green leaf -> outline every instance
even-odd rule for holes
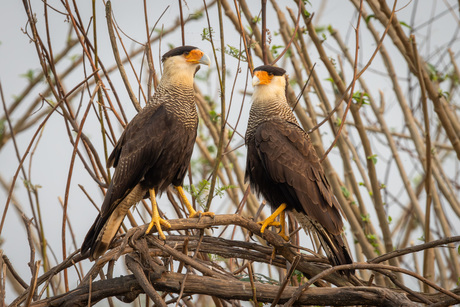
[[[360,105],[369,105],[370,103],[370,97],[367,93],[359,91],[356,91],[353,95],[352,97],[355,102],[356,103]]]
[[[218,197],[222,198],[224,194],[224,190],[225,191],[229,189],[236,188],[236,186],[232,185],[226,185],[228,186],[224,186],[216,188],[215,189],[215,195],[220,196]]]
[[[433,64],[427,63],[426,63],[425,67],[427,68],[430,76],[430,80],[435,81],[440,83],[448,78],[448,75],[438,70]]]
[[[403,26],[408,27],[406,28],[412,29],[412,27],[406,23],[402,21],[398,22]]]
[[[342,122],[341,118],[337,117],[335,121],[335,125],[338,127],[340,127],[340,126]]]
[[[5,119],[1,120],[3,119],[0,119],[0,139],[4,136],[5,132],[6,128],[5,130],[5,126],[6,120]]]
[[[450,94],[448,91],[444,91],[440,88],[438,91],[438,95],[439,97],[443,97],[447,99],[449,98]]]
[[[420,175],[418,175],[416,176],[412,179],[413,184],[415,185],[419,185],[420,183],[420,182],[425,178]]]
[[[217,123],[219,118],[220,118],[220,113],[219,115],[216,111],[212,110],[210,111],[209,112],[210,118],[212,122]]]
[[[207,148],[210,154],[211,153],[215,153],[216,151],[216,147],[213,145],[208,146]]]
[[[279,53],[278,50],[279,49],[284,49],[284,46],[280,45],[272,45],[270,49],[271,54],[275,57],[277,57]]]
[[[370,215],[369,213],[366,215],[361,214],[361,218],[363,222],[369,222],[370,220]]]
[[[227,46],[224,51],[225,53],[231,56],[244,62],[247,62],[247,58],[245,55],[245,51],[243,50],[240,51],[238,48],[228,45]]]
[[[228,130],[227,134],[229,135],[227,135],[228,139],[231,139],[234,133],[234,131],[232,130]]]
[[[32,192],[36,192],[39,188],[42,188],[42,186],[38,184],[37,185],[33,185],[29,180],[23,180],[23,183],[26,188],[30,191]]]
[[[343,194],[345,197],[346,198],[348,199],[349,198],[351,193],[349,191],[345,186],[341,186],[341,190]]]
[[[373,14],[371,14],[367,16],[365,20],[366,23],[370,23],[368,22],[373,18],[375,18],[375,15]]]
[[[189,15],[189,19],[192,20],[197,20],[201,18],[202,16],[203,18],[203,12],[201,11],[195,11],[194,13]]]
[[[26,78],[30,83],[34,78],[35,73],[34,70],[30,69],[25,73],[20,75],[20,77]]]
[[[204,179],[198,183],[198,187],[193,184],[189,186],[188,185],[184,185],[184,189],[192,195],[196,200],[200,207],[204,207],[206,204],[206,200],[207,196],[209,193],[210,186],[210,182],[205,179]]]
[[[71,55],[68,57],[71,62],[75,62],[80,56],[79,54],[73,54],[75,55]]]
[[[378,247],[377,240],[377,236],[374,234],[367,234],[366,236],[370,244],[374,247],[375,247],[375,250],[374,250],[379,256],[380,254],[380,253],[377,248]]]
[[[372,161],[374,165],[377,163],[377,154],[373,154],[375,155],[369,156],[368,155],[367,159]]]
[[[298,282],[300,284],[302,279],[304,276],[302,272],[298,270],[294,270],[293,275],[295,275]]]
[[[211,40],[211,35],[215,34],[214,33],[214,31],[212,27],[211,26],[209,31],[209,28],[205,27],[204,29],[203,27],[203,30],[201,34],[202,40],[212,41]]]
[[[318,26],[316,27],[315,28],[315,32],[318,33],[318,34],[323,32],[327,30],[327,27],[325,26]]]

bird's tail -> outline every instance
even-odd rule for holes
[[[90,260],[94,260],[104,254],[108,249],[113,239],[116,235],[121,224],[124,218],[125,214],[121,215],[116,213],[119,210],[115,210],[114,213],[107,218],[104,218],[99,214],[96,219],[86,236],[81,248],[81,254],[84,256],[89,256]]]
[[[352,264],[353,260],[349,251],[348,245],[346,243],[346,239],[343,238],[341,234],[336,235],[330,233],[322,227],[314,224],[314,227],[317,232],[319,238],[329,260],[334,266],[348,264]],[[356,273],[354,270],[344,270],[338,272],[348,275]]]
[[[306,232],[312,231],[316,233],[327,256],[332,265],[337,266],[337,265],[352,264],[353,260],[346,241],[346,238],[340,234],[334,234],[327,230],[322,225],[311,220],[306,214],[298,212],[297,210],[292,210],[292,212],[296,218],[296,219]],[[344,270],[339,272],[347,275],[354,274],[354,270]]]
[[[100,212],[86,236],[81,248],[81,254],[84,256],[89,256],[90,260],[95,260],[106,252],[117,233],[126,215],[131,207],[142,199],[146,192],[139,184],[123,198],[111,204],[111,199],[109,196],[110,186]],[[112,208],[110,210],[106,208]]]

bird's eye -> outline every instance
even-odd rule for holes
[[[187,56],[189,55],[189,52],[185,52],[184,55]]]

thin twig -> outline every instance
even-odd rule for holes
[[[67,96],[58,101],[42,122],[37,129],[30,142],[25,152],[24,153],[18,166],[12,181],[10,190],[9,191],[8,196],[3,213],[2,218],[0,225],[0,235],[1,235],[3,228],[10,201],[11,201],[12,194],[14,189],[13,188],[15,184],[20,170],[25,160],[28,155],[31,148],[34,143],[35,139],[38,135],[43,127],[54,112],[65,101],[66,97],[70,95],[75,91],[82,85],[87,82],[88,79],[92,78],[93,75],[97,73],[97,71],[95,71],[83,81],[81,82],[75,87],[67,93]]]
[[[301,259],[301,257],[300,256],[296,256],[291,266],[279,288],[277,295],[271,305],[271,307],[275,307],[279,300],[292,275],[298,264]]]
[[[426,162],[425,187],[426,196],[425,217],[425,227],[424,231],[425,239],[425,244],[432,240],[431,239],[430,225],[432,196],[431,188],[432,184],[431,149],[430,124],[427,104],[427,100],[425,84],[422,74],[422,70],[417,48],[416,40],[413,34],[411,38],[415,62],[416,68],[418,73],[417,76],[419,80],[421,93],[421,99],[422,103],[425,128],[425,158]],[[425,249],[424,251],[423,272],[425,277],[433,281],[435,280],[434,271],[434,260],[433,262],[434,255],[433,251],[429,249]],[[423,290],[428,291],[430,290],[426,285]]]
[[[179,4],[180,17],[181,33],[182,42],[182,46],[185,46],[185,37],[184,22],[183,13],[182,4],[182,0],[178,0]]]
[[[220,131],[219,140],[217,147],[216,159],[215,159],[211,182],[207,201],[205,211],[209,211],[214,194],[215,187],[217,178],[217,173],[220,167],[220,163],[222,159],[223,144],[224,142],[226,110],[226,97],[225,93],[226,87],[226,68],[225,53],[222,51],[225,50],[224,27],[223,21],[222,6],[220,1],[218,1],[218,12],[219,22],[221,49],[221,64],[220,71],[217,65],[218,61],[212,37],[211,25],[209,19],[209,15],[206,7],[206,14],[208,23],[208,27],[210,36],[210,40],[213,48],[214,56],[218,70],[219,82],[220,89],[221,111],[221,127]]]
[[[301,11],[301,0],[298,0],[299,5],[298,6],[298,14],[296,22],[296,25],[292,35],[289,41],[289,42],[283,50],[278,56],[270,65],[275,65],[284,55],[290,47],[293,41],[297,34],[299,26]]]
[[[352,264],[335,266],[328,269],[308,280],[308,282],[298,288],[298,289],[289,302],[284,305],[286,307],[292,306],[301,294],[309,289],[309,288],[315,281],[320,279],[328,275],[332,272],[349,269],[368,269],[372,270],[379,269],[394,271],[403,273],[416,278],[420,280],[436,290],[453,298],[460,302],[460,296],[448,290],[442,288],[427,279],[412,272],[398,267],[391,266],[378,264],[354,263]]]
[[[107,1],[106,6],[106,13],[107,25],[109,33],[110,40],[112,45],[112,50],[121,76],[132,103],[138,112],[142,109],[132,89],[122,62],[119,54],[116,40],[113,28],[112,18],[112,14],[111,1]]]

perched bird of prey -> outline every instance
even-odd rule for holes
[[[156,201],[156,195],[167,189],[170,183],[176,188],[180,197],[190,212],[190,217],[194,217],[202,213],[194,210],[186,198],[182,187],[184,178],[189,165],[197,133],[198,118],[195,104],[194,77],[199,68],[199,64],[210,64],[210,58],[194,46],[182,46],[171,50],[163,55],[162,60],[164,69],[162,77],[156,90],[148,105],[135,116],[125,129],[108,159],[107,165],[115,167],[115,172],[104,199],[101,210],[94,223],[86,236],[81,248],[81,254],[89,256],[91,260],[98,258],[108,249],[130,207],[144,198],[150,197],[152,205],[152,219],[146,233],[155,225],[161,238],[165,241],[165,236],[162,231],[161,226],[169,228],[171,224],[160,218]],[[210,211],[203,214],[213,216]]]
[[[306,132],[301,128],[288,104],[286,96],[287,82],[286,71],[281,68],[265,65],[254,69],[252,104],[249,119],[245,140],[248,149],[246,171],[245,175],[256,192],[264,197],[276,211],[262,223],[262,234],[267,226],[281,226],[280,235],[288,241],[285,231],[285,210],[292,211],[298,222],[305,228],[316,231],[324,249],[333,265],[348,264],[352,263],[352,258],[342,236],[343,221],[341,217],[342,209],[334,196],[323,170],[316,152]],[[279,214],[281,223],[273,222]]]

